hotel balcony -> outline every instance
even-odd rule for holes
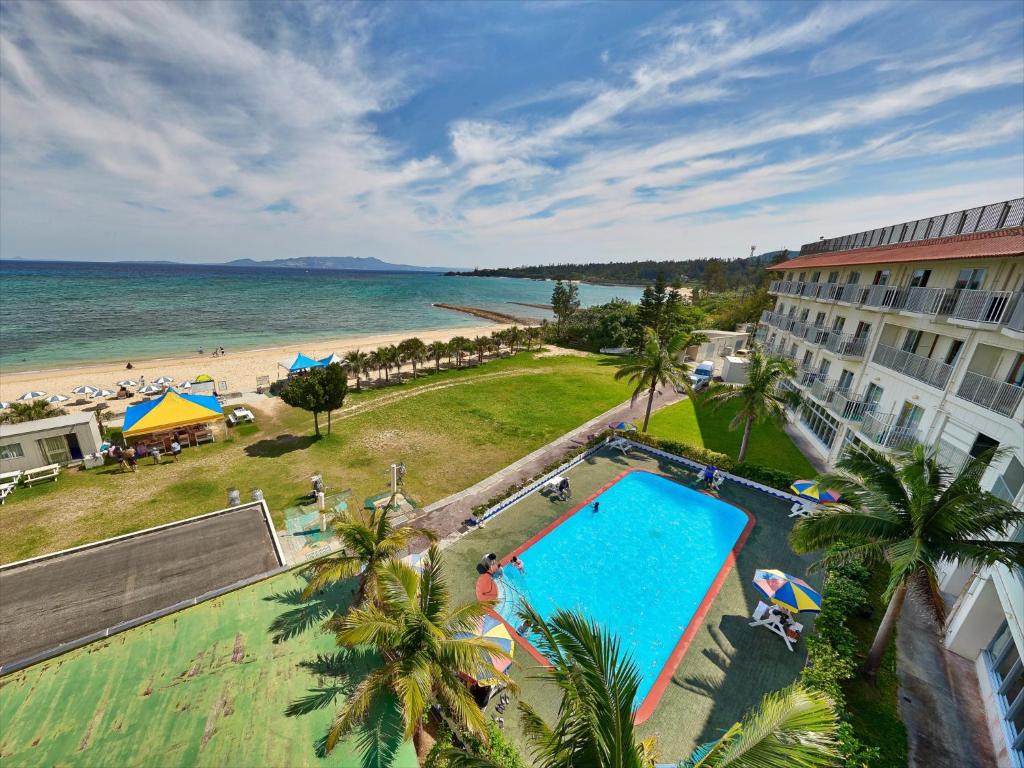
[[[891,413],[886,414],[866,413],[858,429],[860,434],[878,447],[894,450],[905,450],[918,441],[918,433],[916,429],[896,425],[896,415]]]
[[[947,316],[951,313],[957,302],[957,291],[951,288],[911,287],[905,289],[903,304],[900,308],[902,312],[934,316],[941,315]]]
[[[888,285],[872,285],[868,289],[864,297],[863,302],[863,306],[880,311],[888,311],[900,309],[902,304],[905,292],[896,286]]]
[[[759,325],[754,334],[754,340],[756,343],[763,344],[768,334],[768,325]]]
[[[937,446],[937,460],[939,464],[949,469],[954,473],[959,473],[973,457],[970,454],[952,445],[943,439],[939,439]]]
[[[959,321],[979,323],[994,326],[1004,324],[1014,313],[1016,306],[1020,302],[1022,294],[1008,291],[965,290],[960,290],[958,298],[950,316],[951,321]]]
[[[813,326],[807,326],[802,336],[807,343],[816,344],[824,344],[829,334],[829,330],[824,327],[811,325]]]
[[[802,339],[807,331],[812,325],[805,321],[794,321],[789,330],[789,333],[794,337]]]
[[[865,400],[863,394],[854,394],[848,389],[841,389],[836,380],[828,380],[817,376],[810,386],[810,394],[840,418],[852,421],[860,421],[875,408],[875,403]]]
[[[805,389],[811,387],[817,379],[819,375],[816,370],[805,366],[802,366],[798,369],[797,374],[794,378],[794,384],[797,386]]]
[[[868,338],[864,336],[858,337],[851,333],[842,333],[833,331],[828,334],[825,346],[827,350],[841,357],[853,359],[863,358],[867,349]]]
[[[982,406],[987,409],[1008,417],[1013,416],[1024,397],[1024,388],[1007,382],[1002,382],[987,376],[968,371],[956,393],[957,397]]]
[[[872,362],[942,390],[948,383],[953,367],[939,361],[883,344],[878,344],[872,358]]]

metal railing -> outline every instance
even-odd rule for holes
[[[883,344],[878,344],[871,361],[939,389],[946,389],[953,367],[939,361]]]
[[[897,450],[905,450],[918,441],[917,429],[896,425],[896,415],[891,413],[886,414],[866,413],[858,429],[861,434],[872,442],[881,447]]]
[[[904,289],[904,297],[901,308],[902,311],[926,315],[950,315],[956,303],[958,293],[956,289],[949,288],[922,287],[918,286]]]
[[[768,327],[764,325],[760,325],[757,329],[754,334],[754,340],[759,343],[762,343],[766,339],[768,332]]]
[[[903,292],[899,287],[892,285],[872,285],[868,289],[863,302],[865,306],[884,311],[900,308],[903,296]]]
[[[789,331],[794,337],[803,338],[808,329],[813,326],[806,321],[801,321],[797,320],[790,327]]]
[[[833,396],[837,390],[838,385],[836,380],[830,380],[823,377],[816,377],[810,385],[810,394],[815,398],[825,404],[830,403]]]
[[[800,256],[805,255],[867,248],[981,232],[993,231],[1015,227],[1024,226],[1024,197],[908,222],[804,244],[800,250]]]
[[[876,402],[866,400],[863,393],[855,395],[847,390],[837,390],[833,395],[828,407],[839,417],[849,421],[861,421],[878,406]]]
[[[1010,316],[1021,294],[1007,291],[994,291],[963,289],[960,293],[951,315],[952,319],[996,325],[1003,323]]]
[[[953,473],[956,474],[960,472],[972,458],[970,454],[952,445],[944,440],[940,439],[938,443],[937,453],[936,457],[939,464],[945,467]]]
[[[795,382],[798,387],[811,387],[819,375],[817,370],[801,366],[798,372],[797,378]]]
[[[957,397],[982,406],[1005,416],[1013,416],[1024,397],[1024,388],[1007,382],[1002,382],[984,375],[969,371],[965,375],[957,391]]]
[[[842,288],[836,300],[840,302],[855,305],[862,304],[867,296],[868,290],[868,286],[864,286],[857,284],[845,284]]]
[[[1019,332],[1024,333],[1024,298],[1018,298],[1005,323],[1009,329]]]
[[[812,344],[820,344],[825,343],[829,333],[828,329],[822,326],[813,325],[807,327],[802,337],[808,342]]]
[[[825,346],[829,351],[842,357],[855,358],[859,358],[863,357],[866,351],[868,339],[866,336],[856,336],[852,333],[842,333],[833,331],[828,334]]]

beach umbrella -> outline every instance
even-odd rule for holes
[[[130,379],[127,379],[116,382],[116,386],[121,387],[132,387],[137,386],[138,382]]]
[[[10,407],[10,403],[5,401],[0,401],[0,410],[4,410],[9,408]]]
[[[25,393],[16,399],[19,401],[29,401],[45,397],[47,392],[41,391],[31,391]]]
[[[504,623],[490,615],[485,615],[472,632],[457,632],[454,637],[461,639],[482,638],[498,646],[507,654],[509,658],[500,658],[490,657],[490,664],[475,672],[474,677],[479,685],[486,686],[499,682],[493,676],[494,671],[503,672],[507,670],[511,663],[511,658],[514,652],[514,643],[508,629]]]
[[[633,424],[621,421],[609,424],[609,427],[614,430],[623,431],[636,431],[637,427]]]
[[[807,480],[797,480],[789,487],[799,496],[816,501],[827,503],[838,502],[842,496],[834,490],[822,490],[815,481]]]
[[[113,391],[105,389],[99,389],[94,392],[93,397],[109,397],[115,394]]]
[[[152,382],[158,385],[164,385],[173,383],[173,378],[168,376],[162,376],[157,378]]]
[[[822,602],[822,595],[807,584],[804,580],[775,569],[758,569],[755,573],[753,581],[754,586],[767,598],[773,602],[793,612],[800,612],[805,611],[820,612]]]
[[[66,401],[70,399],[69,397],[64,395],[59,394],[55,394],[45,398],[45,401],[48,403],[54,404]]]
[[[140,394],[154,394],[163,391],[163,387],[159,386],[155,384],[151,384],[141,388],[139,391]]]
[[[192,386],[192,382],[190,381],[186,381],[179,384],[178,388],[187,390],[191,388]]]
[[[72,394],[83,395],[88,395],[93,396],[98,390],[97,388],[89,385],[80,385],[71,390]]]

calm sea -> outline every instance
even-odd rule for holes
[[[178,265],[0,261],[0,366],[8,370],[61,367],[69,364],[179,355],[222,345],[227,349],[257,348],[330,338],[486,324],[480,319],[431,306],[435,302],[475,306],[530,317],[547,317],[550,313],[511,302],[549,303],[553,283],[505,278],[471,278],[422,273]],[[617,297],[637,301],[640,288],[580,285],[580,295],[583,306],[603,303]]]

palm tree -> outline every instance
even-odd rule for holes
[[[433,704],[441,705],[451,719],[479,736],[486,738],[486,718],[459,674],[475,674],[493,659],[509,657],[494,642],[472,635],[484,617],[488,606],[476,600],[453,607],[438,548],[432,545],[421,562],[422,573],[395,559],[375,567],[380,600],[378,604],[366,604],[328,622],[335,631],[338,645],[348,648],[368,645],[376,648],[383,662],[355,687],[336,715],[324,743],[328,752],[367,717],[374,703],[384,695],[396,698],[405,724],[405,738],[412,738],[421,762],[429,748],[422,722]],[[514,689],[514,681],[495,670],[488,674]]]
[[[427,351],[430,357],[434,360],[436,371],[440,372],[440,367],[441,359],[447,355],[450,356],[449,345],[441,341],[435,341],[428,346]]]
[[[23,402],[12,402],[7,410],[0,414],[0,423],[7,423],[14,424],[37,420],[67,414],[66,410],[43,400],[32,400]]]
[[[630,403],[635,404],[643,392],[648,391],[648,401],[642,431],[647,431],[655,393],[658,385],[668,385],[690,387],[686,377],[687,365],[678,361],[680,353],[689,345],[695,335],[676,334],[663,346],[649,328],[646,332],[646,341],[644,349],[634,363],[623,366],[615,373],[615,379],[627,378],[635,387]]]
[[[808,553],[841,542],[849,546],[826,554],[818,564],[826,568],[854,557],[864,557],[869,562],[887,562],[891,571],[883,598],[889,602],[864,665],[864,676],[874,679],[890,640],[909,588],[914,587],[926,596],[940,618],[945,614],[935,569],[942,560],[977,568],[1001,563],[1012,570],[1024,571],[1024,542],[1006,540],[1024,521],[1024,511],[980,488],[981,478],[995,454],[991,451],[973,459],[958,472],[938,463],[936,449],[915,444],[907,453],[890,455],[854,442],[837,461],[836,472],[819,478],[819,483],[842,492],[843,503],[831,505],[799,521],[790,534],[790,543],[797,553]]]
[[[740,463],[745,460],[749,446],[750,434],[755,423],[769,421],[780,423],[786,419],[785,408],[791,401],[791,396],[780,388],[780,382],[796,373],[792,363],[784,358],[768,357],[757,347],[753,347],[748,355],[747,382],[740,387],[723,387],[708,395],[707,401],[715,410],[731,402],[739,402],[739,408],[729,425],[730,430],[735,430],[742,424],[744,428],[738,459]]]
[[[534,343],[539,343],[542,337],[542,328],[539,326],[531,326],[526,329],[526,342],[527,350],[531,349]]]
[[[396,345],[388,345],[385,349],[385,359],[386,363],[385,376],[386,382],[388,378],[387,372],[393,365],[400,381],[401,376],[401,370],[402,358],[401,353]]]
[[[361,392],[361,376],[369,371],[370,366],[369,361],[369,355],[358,349],[354,349],[347,353],[344,362],[350,373],[355,376],[356,382],[356,390]]]
[[[837,765],[838,760],[836,742],[838,722],[833,702],[822,692],[794,685],[781,691],[765,695],[758,707],[732,726],[717,740],[699,748],[686,760],[681,763],[680,768],[757,768],[799,766],[811,768]]]
[[[507,342],[510,348],[510,352],[514,354],[518,345],[521,344],[524,338],[524,331],[515,325],[512,325],[507,331]]]
[[[491,343],[489,338],[485,336],[477,336],[472,341],[472,350],[477,354],[479,363],[483,363],[484,354],[491,348]]]
[[[472,343],[467,337],[457,336],[452,338],[449,343],[452,351],[455,355],[458,367],[461,367],[464,354],[470,348]]]
[[[377,372],[377,380],[380,381],[383,364],[382,354],[384,349],[383,347],[379,347],[368,354],[367,362],[369,367]]]
[[[395,558],[416,537],[424,537],[432,541],[437,537],[432,531],[407,525],[394,526],[385,509],[366,510],[362,509],[348,509],[340,514],[333,524],[334,530],[343,548],[337,552],[316,561],[306,571],[309,580],[302,594],[304,600],[331,584],[359,575],[358,586],[353,605],[358,606],[367,598],[376,599],[377,591],[376,584],[377,566]]]
[[[417,373],[417,365],[423,362],[426,358],[426,352],[427,348],[423,341],[416,337],[402,341],[398,346],[399,351],[403,360],[411,364],[413,371],[413,378],[415,378]]]

